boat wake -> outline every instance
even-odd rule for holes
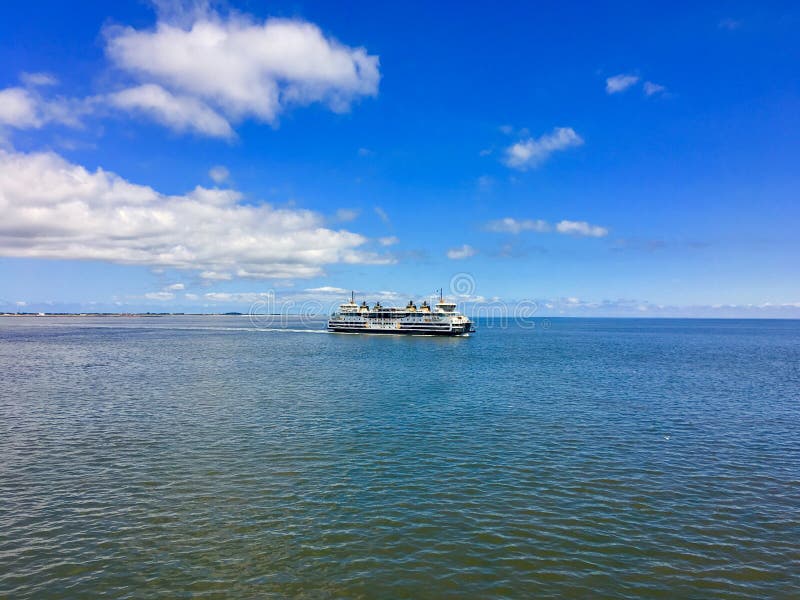
[[[300,329],[278,328],[255,328],[250,330],[265,332],[282,332],[301,333],[324,334],[334,333],[328,330],[312,329]]]

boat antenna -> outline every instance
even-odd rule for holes
[[[355,291],[351,290],[351,304],[354,303],[354,292]]]

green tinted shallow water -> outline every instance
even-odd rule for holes
[[[258,330],[244,317],[173,317],[145,319],[1,319],[0,337],[0,598],[180,597],[433,598],[446,597],[797,597],[800,593],[800,321],[553,320],[550,327],[530,329],[480,322],[474,337],[450,339],[343,335],[298,331],[323,325],[288,323]]]

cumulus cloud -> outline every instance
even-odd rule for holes
[[[646,95],[649,96],[663,92],[667,89],[665,86],[648,81],[643,84],[643,88]]]
[[[505,165],[521,170],[525,170],[536,167],[544,161],[554,152],[582,145],[585,141],[570,127],[560,127],[555,129],[550,133],[537,138],[527,138],[516,143],[507,148],[505,152]]]
[[[613,94],[622,92],[634,85],[639,81],[639,77],[634,75],[626,74],[621,74],[606,78],[606,92],[609,94]]]
[[[608,228],[590,224],[585,221],[580,221],[562,220],[556,224],[556,231],[563,234],[591,237],[605,237],[608,233]]]
[[[185,284],[181,283],[177,283],[169,285],[165,289],[165,290],[174,291],[181,291],[185,289]]]
[[[468,258],[475,255],[477,252],[474,248],[464,243],[461,247],[449,249],[447,252],[447,256],[449,259],[458,260]]]
[[[540,219],[536,220],[527,219],[521,220],[508,217],[490,221],[486,225],[486,230],[499,233],[508,233],[517,234],[523,231],[548,232],[551,228],[549,224],[545,221]]]
[[[228,179],[230,174],[228,169],[225,166],[219,165],[212,167],[209,171],[209,176],[215,183],[220,184],[224,182]]]
[[[388,236],[384,237],[378,238],[378,242],[383,246],[390,246],[399,243],[399,238],[395,236]]]
[[[507,217],[501,219],[493,220],[486,223],[485,229],[492,232],[518,234],[524,231],[533,231],[539,233],[544,233],[552,231],[563,234],[590,237],[604,237],[609,233],[607,228],[591,224],[585,221],[579,221],[563,220],[553,225],[541,219],[534,220],[530,219],[516,219]]]
[[[192,129],[212,135],[227,133],[219,119],[210,115],[221,113],[228,119],[235,121],[250,117],[272,123],[289,106],[322,103],[335,112],[344,112],[361,97],[377,95],[380,77],[378,56],[367,54],[367,49],[350,47],[324,35],[317,25],[303,21],[272,18],[260,23],[239,14],[224,17],[207,11],[192,15],[193,21],[184,27],[160,20],[153,30],[139,30],[129,27],[110,28],[106,31],[107,54],[114,63],[146,85],[160,86],[149,88],[147,102],[152,114],[168,125],[186,129],[186,124],[164,116],[165,106],[173,106],[177,97],[186,105],[190,97],[195,103],[193,113],[203,124]],[[138,96],[132,107],[138,107],[146,101]],[[167,97],[156,89],[170,90]]]
[[[7,88],[0,91],[0,125],[5,125],[19,128],[40,127],[44,120],[40,117],[35,98],[26,90],[22,88]]]
[[[232,139],[235,135],[232,128],[226,119],[203,102],[189,96],[175,95],[156,84],[145,84],[108,95],[108,100],[112,106],[146,115],[158,122],[179,132],[191,131],[202,135]]]
[[[56,123],[73,127],[80,125],[80,118],[91,111],[96,99],[91,98],[82,100],[59,98],[48,100],[42,97],[37,90],[18,87],[11,87],[0,90],[0,127],[5,126],[21,129],[39,128],[48,123]]]
[[[307,210],[275,208],[269,205],[239,204],[240,194],[234,191],[198,187],[184,195],[173,196],[162,194],[150,187],[129,182],[115,174],[101,169],[90,171],[53,153],[0,152],[0,255],[32,258],[96,260],[201,271],[201,277],[212,280],[222,280],[234,277],[267,278],[303,278],[323,274],[325,265],[337,263],[362,263],[385,264],[393,259],[358,249],[369,240],[360,234],[327,228],[321,215]]]
[[[107,54],[115,66],[134,80],[120,89],[84,98],[44,99],[37,88],[56,85],[57,80],[49,73],[21,73],[24,86],[0,90],[0,126],[19,128],[38,128],[48,123],[76,125],[89,113],[104,115],[109,108],[149,118],[175,131],[225,139],[235,138],[233,125],[249,117],[275,125],[280,114],[290,107],[321,103],[336,112],[345,112],[360,98],[377,95],[380,80],[379,59],[362,48],[347,46],[326,35],[314,24],[299,20],[271,19],[262,22],[238,13],[224,17],[208,9],[207,4],[197,4],[193,9],[167,10],[162,2],[159,20],[154,29],[140,30],[129,27],[110,27],[105,30]]]

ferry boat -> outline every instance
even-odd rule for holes
[[[473,324],[467,317],[456,311],[456,304],[445,301],[440,291],[439,301],[433,307],[424,300],[418,308],[412,300],[404,308],[384,307],[378,302],[371,308],[365,301],[360,305],[356,304],[352,292],[349,301],[340,305],[338,312],[333,313],[328,323],[328,330],[336,332],[382,334],[399,334],[461,336],[474,332]]]

